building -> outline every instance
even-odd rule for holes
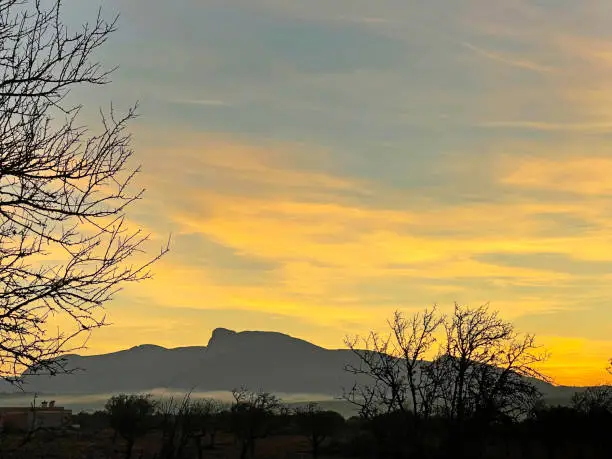
[[[4,430],[5,428],[26,431],[36,429],[59,429],[69,427],[72,422],[72,411],[64,408],[55,406],[54,400],[48,403],[45,400],[40,406],[34,408],[30,406],[22,407],[0,407],[0,429]]]

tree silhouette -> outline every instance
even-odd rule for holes
[[[552,407],[542,404],[536,408],[532,414],[532,419],[527,423],[528,431],[528,435],[532,440],[537,439],[537,443],[541,442],[546,450],[548,458],[553,459],[557,457],[565,457],[562,453],[567,451],[572,442],[576,442],[577,437],[582,437],[581,433],[581,418],[578,412],[570,407],[562,406],[556,406]]]
[[[79,348],[74,339],[104,324],[103,306],[124,283],[148,278],[150,264],[164,253],[140,264],[130,261],[135,253],[142,250],[147,237],[141,230],[129,230],[125,217],[127,208],[143,194],[132,186],[139,168],[128,165],[132,154],[127,124],[135,115],[134,107],[121,116],[111,106],[110,113],[102,114],[100,131],[96,134],[80,124],[81,106],[67,104],[67,97],[75,87],[105,85],[110,73],[92,58],[115,29],[115,22],[105,22],[99,13],[94,22],[72,32],[62,21],[62,2],[0,0],[0,161],[0,334],[0,377],[18,384],[24,370],[54,373],[65,370],[59,355]],[[52,334],[48,323],[54,316],[66,318],[74,325]]]
[[[161,418],[161,428],[162,438],[161,453],[160,457],[163,459],[173,459],[182,457],[182,453],[189,440],[189,427],[186,422],[191,410],[191,401],[190,394],[186,394],[179,402],[172,397],[162,401],[158,404],[156,412]]]
[[[393,319],[387,323],[392,332],[385,336],[371,332],[364,340],[357,337],[345,340],[346,344],[358,358],[358,365],[350,365],[345,369],[352,374],[366,376],[371,380],[371,384],[362,384],[354,387],[350,393],[346,394],[351,402],[359,404],[363,415],[370,417],[386,412],[400,411],[405,412],[411,408],[416,417],[427,417],[432,411],[432,394],[431,382],[427,378],[427,366],[423,360],[425,355],[436,342],[435,332],[442,324],[445,317],[438,315],[435,307],[430,310],[415,314],[409,319],[399,312],[395,313]]]
[[[537,364],[546,358],[547,354],[540,351],[533,335],[519,335],[512,324],[503,320],[486,305],[476,308],[470,308],[456,304],[452,314],[445,317],[438,316],[433,309],[406,319],[397,312],[390,323],[391,333],[384,337],[373,332],[364,340],[352,340],[347,343],[358,358],[359,365],[346,368],[350,373],[366,377],[366,381],[355,385],[344,397],[359,407],[361,415],[367,419],[379,418],[383,415],[393,415],[394,422],[400,421],[415,435],[402,437],[417,449],[416,454],[421,456],[422,436],[419,431],[419,420],[427,420],[433,414],[440,415],[450,421],[449,451],[456,455],[463,455],[467,421],[474,426],[473,433],[484,438],[487,426],[526,415],[540,395],[534,384],[535,379],[548,380],[537,369]],[[430,364],[421,359],[436,341],[436,333],[440,325],[444,331],[437,356]]]
[[[578,411],[585,414],[601,412],[607,412],[612,413],[612,386],[596,386],[592,387],[589,387],[582,391],[575,393],[572,398],[572,406]]]
[[[587,440],[591,447],[596,449],[598,453],[604,457],[606,450],[609,456],[609,434],[612,428],[612,386],[594,386],[575,393],[572,399],[572,406],[581,416],[580,423],[583,429],[582,436]]]
[[[215,438],[219,427],[220,421],[219,417],[224,412],[224,405],[219,401],[212,399],[202,399],[198,400],[192,400],[189,408],[186,413],[184,423],[188,438],[191,440],[197,451],[198,459],[202,459],[204,447],[215,448]],[[207,437],[209,438],[208,444],[203,443]]]
[[[399,413],[403,415],[402,423],[408,428],[414,431],[413,445],[416,449],[416,455],[420,454],[422,436],[420,431],[422,420],[426,420],[432,414],[439,385],[424,358],[436,342],[436,332],[444,322],[444,316],[438,314],[435,306],[431,310],[427,309],[408,318],[396,311],[392,320],[388,321],[390,332],[386,337],[372,332],[366,338],[361,340],[357,337],[351,340],[347,339],[346,344],[358,358],[359,365],[348,365],[346,370],[356,375],[366,376],[370,382],[355,385],[345,396],[350,402],[359,406],[362,416],[370,420],[377,420],[372,425],[380,425],[384,419],[387,424],[390,413]],[[393,416],[394,422],[398,422],[398,416]]]
[[[126,448],[125,458],[130,459],[136,439],[148,432],[153,427],[152,418],[156,409],[156,404],[152,399],[150,395],[132,395],[120,394],[110,398],[105,405],[105,410],[109,417],[110,424],[116,434],[120,435],[127,443]]]
[[[537,391],[527,378],[536,378],[540,380],[549,380],[546,376],[537,370],[536,365],[547,358],[547,354],[540,351],[535,342],[535,336],[529,334],[521,336],[516,332],[512,324],[502,319],[486,305],[474,309],[456,304],[451,319],[445,322],[446,336],[446,347],[442,360],[451,367],[453,378],[452,392],[446,394],[451,418],[461,422],[466,416],[485,411],[492,416],[499,412],[515,416],[523,413],[530,408]]]
[[[235,400],[230,411],[230,420],[231,430],[241,444],[240,459],[253,459],[255,454],[256,439],[264,438],[271,434],[276,426],[275,419],[282,406],[279,399],[270,393],[264,392],[252,392],[245,388],[241,388],[232,391]]]
[[[322,443],[329,437],[338,431],[344,424],[344,418],[339,414],[332,411],[325,411],[320,409],[319,405],[313,402],[308,404],[304,407],[295,410],[295,416],[297,424],[301,431],[306,435],[309,440],[313,457],[315,459],[319,457],[320,448]]]
[[[199,459],[203,457],[204,446],[203,442],[208,434],[210,441],[209,446],[214,446],[214,439],[218,425],[218,416],[222,410],[222,404],[212,399],[196,400],[192,399],[189,392],[179,402],[172,397],[161,402],[158,406],[157,413],[161,418],[160,426],[162,435],[162,445],[160,457],[164,459],[181,459],[184,455],[184,450],[190,441],[194,446]]]
[[[452,422],[449,449],[455,449],[457,455],[467,454],[464,447],[467,434],[466,427],[468,419],[473,427],[471,431],[476,441],[485,440],[491,422],[510,416],[515,418],[528,412],[540,395],[531,378],[549,380],[536,369],[537,364],[547,358],[547,353],[539,351],[534,335],[519,335],[512,324],[500,318],[497,312],[489,310],[488,304],[473,309],[456,303],[452,314],[445,324],[446,340],[442,355],[435,362],[445,368],[441,396],[445,413]]]

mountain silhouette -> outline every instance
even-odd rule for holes
[[[242,386],[286,393],[318,393],[338,396],[344,387],[350,387],[355,379],[344,371],[345,365],[355,359],[350,350],[328,350],[308,342],[279,333],[252,331],[237,332],[227,329],[219,328],[214,330],[207,346],[180,347],[171,349],[149,344],[107,354],[87,356],[65,355],[66,367],[73,372],[54,376],[25,374],[24,390],[28,392],[80,394],[97,392],[144,391],[160,388],[182,390],[213,391],[225,391]]]
[[[357,364],[357,357],[348,349],[326,349],[300,339],[276,332],[249,331],[237,332],[222,328],[214,329],[207,346],[180,347],[171,349],[149,344],[107,354],[89,356],[71,355],[65,356],[68,369],[74,370],[71,374],[49,375],[25,375],[24,390],[28,392],[63,394],[81,394],[123,392],[142,392],[157,389],[207,391],[227,391],[241,386],[273,392],[293,394],[315,394],[336,397],[355,383],[355,376],[344,371],[346,364]],[[554,386],[544,381],[535,382],[546,398],[564,404],[578,388]]]

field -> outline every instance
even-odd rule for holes
[[[114,438],[113,430],[105,429],[100,431],[90,431],[86,432],[70,431],[61,433],[39,432],[29,441],[25,445],[19,446],[23,439],[23,435],[6,435],[2,440],[2,459],[121,459],[125,457],[125,442]],[[297,435],[278,435],[262,439],[258,442],[255,457],[263,459],[299,459],[311,457],[305,437]],[[204,453],[203,459],[231,459],[240,457],[240,449],[233,436],[226,434],[220,434],[218,438],[214,449],[207,449]],[[148,459],[159,458],[160,444],[160,436],[156,432],[136,441],[132,455],[132,459]],[[196,458],[197,454],[191,447],[185,451],[184,459]]]

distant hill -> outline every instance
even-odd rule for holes
[[[83,394],[149,391],[155,389],[182,391],[192,390],[197,392],[228,391],[241,386],[286,394],[309,394],[328,398],[340,396],[344,388],[349,388],[355,383],[355,377],[344,371],[346,364],[356,363],[356,356],[348,349],[333,350],[325,349],[308,342],[279,333],[252,331],[237,332],[220,328],[214,331],[207,346],[186,347],[169,349],[153,345],[143,345],[113,353],[91,356],[67,355],[68,368],[77,369],[74,373],[52,377],[44,375],[26,377],[24,389],[28,392],[59,394]],[[555,403],[567,403],[574,392],[581,388],[555,386],[538,380],[537,384],[547,398]]]
[[[27,376],[24,389],[29,392],[82,394],[87,393],[129,391],[143,391],[162,388],[182,390],[209,391],[226,391],[243,385],[251,388],[277,392],[340,395],[343,387],[352,385],[354,379],[343,371],[345,364],[355,358],[349,350],[328,350],[280,333],[249,331],[239,333],[222,328],[214,330],[207,346],[186,347],[169,349],[153,345],[140,345],[127,350],[107,354],[91,356],[66,355],[68,369],[78,369],[71,374],[52,376]]]

